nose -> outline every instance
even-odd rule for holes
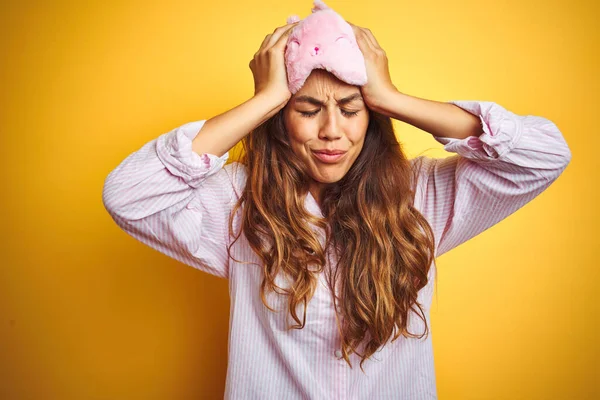
[[[319,134],[319,138],[325,140],[333,140],[341,138],[341,128],[340,123],[338,117],[335,112],[327,112],[327,116],[322,120],[324,121],[321,127]]]

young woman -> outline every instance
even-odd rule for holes
[[[212,119],[189,122],[152,140],[127,157],[107,177],[103,191],[104,205],[116,223],[131,236],[171,257],[210,274],[229,279],[231,305],[226,398],[273,399],[428,399],[437,398],[431,342],[428,326],[436,258],[494,225],[539,195],[561,174],[571,159],[570,150],[557,126],[543,117],[516,115],[493,102],[475,101],[434,102],[400,93],[390,81],[386,56],[369,30],[352,25],[367,66],[370,82],[362,87],[349,85],[322,69],[314,69],[302,89],[292,95],[288,89],[284,59],[285,40],[296,23],[284,26],[267,35],[250,64],[254,76],[255,96],[242,104]],[[409,123],[429,133],[454,155],[441,160],[424,156],[407,159],[395,135],[390,118]],[[230,149],[241,140],[246,151],[240,161],[227,164]]]

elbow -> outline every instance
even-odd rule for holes
[[[550,130],[551,134],[551,137],[554,137],[556,142],[555,151],[558,158],[557,164],[559,170],[563,171],[570,162],[572,156],[571,151],[562,132],[553,121],[547,120],[551,126]]]
[[[105,209],[109,214],[113,215],[116,208],[116,205],[114,197],[109,190],[109,186],[105,183],[103,187],[102,194],[102,202]]]
[[[132,217],[133,211],[130,205],[127,206],[125,194],[126,194],[120,186],[111,181],[110,176],[105,181],[102,191],[102,202],[105,209],[115,223],[122,229],[129,232],[131,223],[136,219]]]
[[[565,144],[561,146],[560,153],[556,157],[555,167],[552,169],[547,171],[545,176],[546,180],[549,184],[557,180],[560,175],[562,175],[565,170],[569,164],[572,156],[569,147]]]
[[[552,171],[551,170],[549,180],[553,181],[560,176],[570,163],[572,156],[571,150],[563,134],[554,122],[547,120],[550,125],[548,132],[550,133],[550,137],[554,138],[553,152],[555,156],[555,166]]]
[[[569,164],[571,160],[572,156],[571,150],[565,139],[563,134],[557,129],[557,134],[561,139],[557,152],[559,159],[557,163],[558,174],[560,175],[566,168]]]
[[[539,181],[545,187],[549,186],[561,176],[571,161],[572,156],[571,151],[566,142],[563,139],[557,142],[556,142],[552,149],[553,153],[551,158],[546,158],[544,162],[534,168],[535,175],[538,177]],[[562,138],[560,132],[556,133]]]
[[[571,152],[568,146],[565,143],[565,147],[561,161],[559,165],[557,177],[566,169],[570,162],[572,157]]]
[[[564,166],[563,169],[570,163],[572,156],[570,148],[565,144],[565,149],[563,153],[563,162]]]
[[[112,174],[109,174],[106,178],[103,185],[102,194],[102,202],[104,207],[108,213],[112,216],[117,215],[117,210],[121,207],[120,204],[122,202],[119,195],[120,192],[118,186],[112,178]]]

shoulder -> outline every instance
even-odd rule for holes
[[[426,184],[430,169],[435,160],[430,157],[421,155],[413,158],[409,160],[411,167],[411,185],[413,190],[417,190],[425,184]]]
[[[225,164],[221,170],[216,174],[220,183],[227,182],[226,187],[231,189],[233,194],[236,198],[240,197],[245,187],[249,173],[246,165],[241,163],[237,161],[232,161],[232,162]]]

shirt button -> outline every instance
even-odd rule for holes
[[[336,357],[341,357],[342,355],[342,351],[340,350],[336,350],[334,354],[335,354]]]

